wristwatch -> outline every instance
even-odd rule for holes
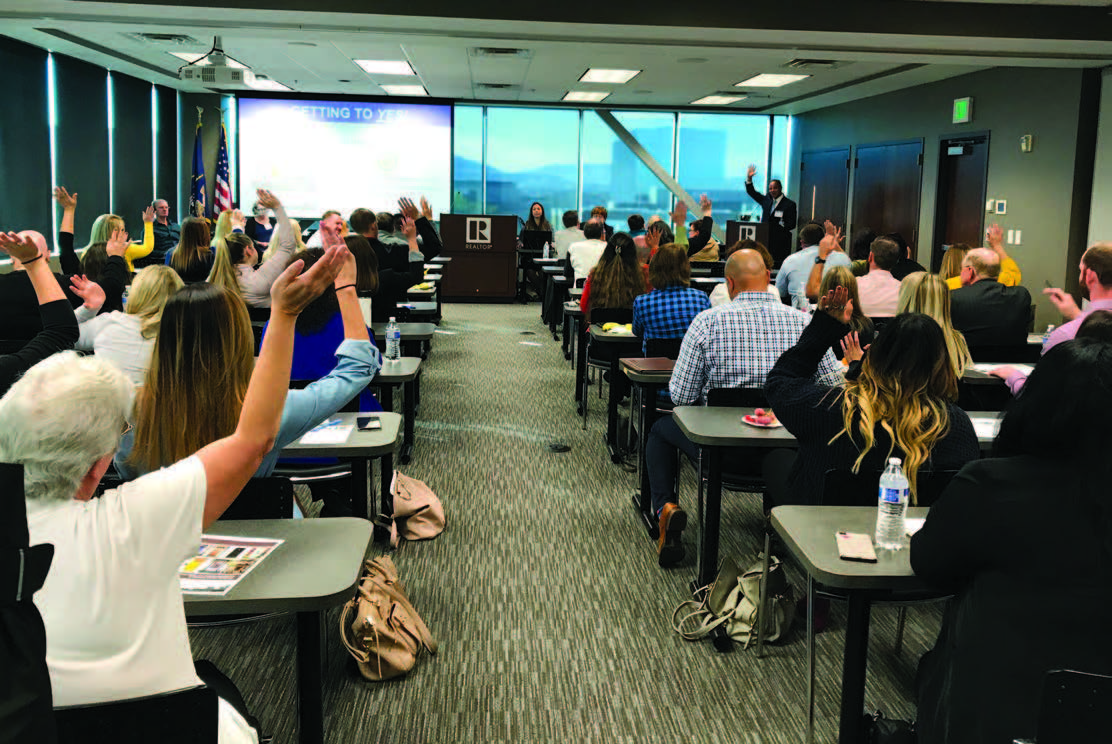
[[[814,258],[814,263],[817,265],[825,264],[827,260],[827,259],[816,256],[815,260]]]

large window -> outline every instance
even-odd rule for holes
[[[550,222],[554,222],[563,211],[577,209],[578,183],[579,111],[565,109],[500,108],[487,108],[486,211],[491,214],[513,214],[527,219],[531,202],[538,201],[544,206]]]
[[[758,173],[754,180],[756,187],[763,192],[768,173],[763,173],[767,164],[769,118],[765,116],[751,116],[724,114],[696,114],[680,113],[679,118],[678,155],[678,181],[697,201],[700,194],[706,193],[713,203],[713,214],[716,224],[721,225],[730,219],[737,219],[739,214],[748,214],[759,221],[761,208],[745,194],[746,169],[750,164],[757,165]]]
[[[594,111],[585,111],[583,117],[582,164],[582,201],[584,216],[597,204],[608,209],[608,223],[624,231],[628,215],[636,213],[647,219],[654,214],[664,216],[671,210],[672,194],[648,167],[630,150]],[[615,118],[625,127],[669,175],[673,172],[674,114],[649,112],[615,112]]]
[[[454,110],[453,133],[453,195],[451,209],[452,213],[467,214],[484,212],[482,185],[483,157],[483,108],[476,106],[455,106]]]
[[[772,144],[770,178],[781,179],[784,193],[791,194],[790,174],[793,127],[792,117],[786,116],[774,116],[772,120],[773,124],[773,140]],[[791,198],[798,203],[798,197],[792,193]]]

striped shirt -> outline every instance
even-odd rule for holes
[[[796,344],[810,320],[810,315],[784,305],[777,299],[762,291],[743,291],[730,302],[702,312],[692,322],[683,340],[669,386],[670,397],[678,405],[692,405],[703,401],[711,388],[763,388],[767,375],[783,352]],[[832,352],[828,349],[820,363],[815,376],[816,383],[828,386],[839,386],[844,379],[839,365]]]

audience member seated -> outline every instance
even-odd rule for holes
[[[661,245],[665,245],[673,242],[683,248],[686,256],[687,243],[685,234],[682,243],[665,221],[657,219],[648,224],[645,237],[646,247],[648,251],[650,261]]]
[[[1112,508],[1108,490],[1112,477],[1109,424],[1112,419],[1112,346],[1097,340],[1079,338],[1052,348],[1038,363],[1023,392],[1005,414],[991,458],[972,462],[961,470],[931,509],[924,526],[911,540],[910,563],[916,574],[932,587],[955,596],[947,606],[935,647],[921,659],[917,676],[918,740],[921,744],[975,744],[1043,739],[1038,723],[1044,676],[1049,670],[1066,669],[1112,675]],[[1039,616],[1043,631],[1032,632],[1031,622]],[[1095,731],[1084,740],[1095,741],[1107,736]]]
[[[217,241],[222,239],[233,233],[244,233],[246,225],[246,218],[238,208],[233,210],[223,210],[219,215],[211,232],[212,234],[210,247],[214,247]]]
[[[744,249],[734,253],[727,262],[724,272],[732,302],[702,312],[694,319],[684,337],[669,385],[670,398],[677,405],[697,405],[705,402],[708,391],[714,388],[762,388],[767,375],[780,355],[798,341],[810,319],[807,314],[786,306],[766,291],[770,274],[762,256],[756,251]],[[670,416],[657,421],[650,431],[645,454],[653,505],[659,521],[658,562],[660,566],[673,566],[683,558],[682,532],[687,522],[687,514],[679,505],[675,491],[678,449],[693,459],[697,457],[697,446],[685,436]],[[811,373],[826,387],[837,386],[842,379],[840,367],[829,350],[811,368]]]
[[[112,363],[127,376],[134,387],[143,386],[151,362],[154,340],[158,334],[164,305],[184,284],[175,271],[165,266],[147,266],[136,272],[130,289],[126,312],[116,311],[98,315],[105,294],[97,284],[78,277],[72,279],[74,291],[85,299],[85,304],[76,311],[80,335],[74,347],[81,351],[93,352]]]
[[[268,216],[271,208],[257,200],[252,206],[253,218],[247,221],[244,232],[254,243],[258,252],[265,251],[271,240],[276,226],[284,221],[281,215],[277,215],[277,223]]]
[[[1005,286],[1018,286],[1022,280],[1022,274],[1017,263],[1008,255],[1004,247],[1004,231],[999,225],[995,224],[988,229],[986,234],[988,249],[997,254],[1000,270],[997,281]],[[960,274],[946,280],[950,290],[956,290],[964,285]]]
[[[871,245],[868,260],[869,273],[858,278],[858,287],[863,313],[873,319],[892,317],[896,314],[900,282],[891,274],[891,269],[895,267],[899,259],[899,246],[890,239],[882,237],[874,240]]]
[[[184,220],[181,227],[181,241],[166,257],[166,264],[175,270],[187,285],[206,281],[211,271],[214,260],[214,253],[210,246],[211,240],[208,222],[201,218],[191,217]]]
[[[605,236],[604,240],[609,241],[613,235],[614,231],[613,227],[607,224],[608,210],[602,205],[593,207],[590,213],[590,219],[596,219],[602,223],[603,231]]]
[[[569,246],[574,243],[586,240],[583,230],[579,226],[579,217],[577,212],[573,210],[564,211],[562,218],[563,229],[554,233],[554,242],[555,256],[560,259],[567,259]]]
[[[1031,295],[1023,286],[1006,286],[997,281],[1000,273],[1000,260],[997,253],[989,249],[979,248],[970,251],[964,259],[961,277],[962,287],[951,292],[951,313],[954,327],[963,333],[970,349],[985,346],[1020,346],[1025,344],[1031,317]]]
[[[636,246],[627,234],[618,232],[608,241],[596,265],[592,268],[583,288],[580,305],[589,324],[591,310],[597,308],[633,308],[635,299],[647,291],[646,281],[647,267],[643,267],[637,260]]]
[[[1094,310],[1085,315],[1077,329],[1075,339],[1089,338],[1112,344],[1112,310]],[[1003,378],[1013,396],[1018,396],[1026,383],[1029,374],[1010,366],[1004,365],[991,370],[991,374]]]
[[[967,414],[956,406],[958,383],[940,325],[925,314],[909,313],[896,316],[882,329],[865,354],[851,336],[844,349],[847,360],[861,362],[859,370],[850,369],[844,388],[815,377],[816,366],[830,354],[830,346],[850,333],[852,309],[844,288],[821,297],[818,310],[795,346],[781,355],[768,376],[765,389],[776,416],[799,442],[799,451],[775,450],[765,459],[766,509],[785,504],[819,504],[826,471],[834,469],[862,472],[883,471],[889,457],[901,457],[914,500],[918,472],[925,469],[955,469],[979,457],[979,442]]]
[[[1063,316],[1066,322],[1051,332],[1043,345],[1043,354],[1061,342],[1074,338],[1081,323],[1087,314],[1096,310],[1112,310],[1112,242],[1099,242],[1089,247],[1082,256],[1080,263],[1080,273],[1078,281],[1082,298],[1089,301],[1088,307],[1083,310],[1078,307],[1072,296],[1056,288],[1045,289],[1044,292]]]
[[[648,341],[654,339],[682,339],[695,316],[710,307],[709,299],[705,292],[690,287],[690,264],[683,248],[672,243],[661,247],[652,258],[648,268],[652,291],[635,298],[633,305],[633,333],[643,339],[643,353],[647,354]]]
[[[901,283],[898,301],[898,313],[921,313],[929,316],[935,320],[943,330],[948,354],[955,374],[960,379],[964,372],[973,362],[963,334],[954,328],[951,318],[951,294],[942,277],[924,272],[916,272],[907,276]]]
[[[124,258],[129,272],[134,270],[134,261],[145,258],[152,252],[154,245],[154,229],[155,211],[153,207],[147,207],[142,216],[144,227],[142,242],[128,244]],[[123,218],[113,214],[102,214],[94,220],[90,233],[90,239],[85,250],[95,244],[108,242],[116,231],[126,232],[126,226]],[[55,200],[63,209],[63,220],[67,210],[75,210],[77,194],[68,195],[63,187],[55,190]],[[69,233],[73,233],[71,221]]]
[[[970,249],[969,246],[963,243],[957,243],[950,246],[943,255],[938,273],[941,278],[948,283],[948,289],[950,279],[958,278],[958,286],[960,286],[960,275],[964,258]]]
[[[852,307],[852,313],[848,323],[855,342],[862,349],[867,348],[875,338],[876,329],[871,319],[866,316],[860,308],[857,280],[848,264],[835,267],[823,275],[819,296],[826,296],[840,287],[846,291],[848,300],[852,301],[848,306]],[[844,360],[845,339],[840,339],[832,345],[831,350],[837,359]]]
[[[849,255],[852,261],[851,269],[855,277],[861,277],[869,272],[869,255],[872,243],[878,236],[870,227],[863,227],[855,230],[850,242]]]
[[[627,218],[628,232],[637,247],[638,261],[643,265],[648,265],[649,261],[651,257],[645,241],[646,227],[644,217],[638,214],[632,214]]]
[[[845,253],[841,245],[842,234],[841,229],[834,226],[828,219],[822,228],[824,233],[817,245],[817,251],[807,270],[807,276],[803,290],[805,304],[798,299],[793,300],[798,308],[810,312],[812,308],[812,303],[817,303],[826,270],[832,261],[835,267],[842,265],[848,266],[855,278],[858,274],[854,271],[854,264]]]
[[[607,245],[607,241],[603,240],[604,226],[602,222],[593,218],[583,225],[584,240],[571,244],[568,249],[568,263],[575,282],[585,280],[599,260]]]
[[[521,232],[532,231],[544,231],[553,232],[552,226],[546,218],[544,208],[542,204],[538,202],[533,202],[530,208],[530,217],[525,222]]]
[[[74,224],[77,194],[70,195],[64,187],[57,187],[54,192],[55,201],[64,209],[57,242],[59,263],[63,273],[71,280],[77,275],[98,283],[104,291],[106,299],[100,312],[109,312],[123,309],[122,298],[128,284],[130,269],[126,256],[135,246],[129,243],[127,234],[123,229],[123,220],[118,218],[111,220],[97,220],[105,224],[120,225],[119,229],[107,234],[103,242],[98,241],[87,246],[83,256],[79,260],[74,249]],[[69,280],[62,286],[76,309],[83,301],[71,291]],[[101,237],[104,229],[94,226],[93,232],[96,237]]]
[[[689,231],[686,236],[688,244],[687,249],[687,256],[693,260],[703,260],[716,261],[720,259],[716,250],[713,255],[700,256],[712,241],[713,219],[712,203],[706,194],[701,194],[699,204],[703,217],[693,222],[689,227]],[[681,216],[677,204],[677,213],[673,213],[675,217]],[[682,214],[686,214],[686,205],[684,205]],[[677,235],[682,231],[677,228]]]
[[[348,237],[363,237],[366,243],[354,241],[348,245],[355,255],[359,269],[358,291],[363,298],[372,297],[366,320],[373,318],[383,322],[398,315],[397,304],[406,302],[408,289],[423,280],[425,258],[417,239],[419,229],[427,236],[426,245],[438,253],[439,238],[426,217],[415,220],[404,218],[403,229],[407,250],[403,252],[400,247],[382,243],[378,238],[378,223],[374,213],[366,209],[357,209],[350,215],[354,235]],[[333,225],[340,220],[338,214],[321,225]],[[375,286],[370,287],[369,278],[372,274],[376,277]],[[371,257],[364,251],[364,247],[369,247]]]
[[[926,271],[925,267],[920,264],[911,257],[912,248],[899,232],[894,232],[883,236],[896,243],[899,248],[899,259],[895,267],[892,268],[891,273],[897,279],[902,281],[906,276],[912,273]]]
[[[278,246],[269,259],[256,268],[259,256],[253,240],[245,234],[232,234],[216,242],[213,267],[208,279],[209,282],[223,285],[242,297],[249,307],[268,307],[270,299],[269,290],[272,283],[288,264],[297,242],[289,230],[289,220],[278,198],[268,191],[259,190],[256,205],[264,210],[275,209],[278,220],[274,241]]]
[[[56,277],[51,271],[48,262],[45,241],[40,234],[25,230],[24,234],[0,233],[0,250],[10,256],[32,288],[40,317],[40,330],[17,352],[0,355],[0,395],[6,392],[20,375],[43,359],[55,353],[72,347],[77,338],[77,324],[72,307]]]
[[[135,429],[124,437],[115,458],[116,469],[125,480],[171,464],[201,446],[225,436],[233,430],[251,374],[254,343],[246,308],[240,299],[222,287],[206,284],[183,288],[167,303],[144,387],[136,394]],[[343,271],[336,284],[341,289],[341,312],[347,311],[344,323],[345,339],[335,351],[337,362],[331,373],[302,390],[294,391],[287,397],[281,427],[271,449],[256,472],[261,478],[270,475],[282,449],[346,404],[367,386],[381,365],[381,357],[370,341],[360,312],[353,285],[356,271],[353,258],[333,229],[323,258],[316,262],[330,267],[334,254],[344,259]],[[290,266],[303,267],[295,260]]]
[[[156,199],[151,205],[155,211],[155,219],[153,223],[154,245],[152,252],[142,260],[137,260],[133,265],[137,268],[147,265],[163,265],[166,253],[171,250],[180,240],[180,226],[169,218],[169,205],[166,199]]]
[[[839,250],[829,250],[820,255],[820,243],[825,235],[824,227],[814,222],[809,222],[799,229],[800,250],[785,257],[776,278],[775,283],[782,301],[798,309],[810,311],[810,302],[806,293],[806,286],[813,269],[817,268],[817,273],[826,274],[833,268],[839,266],[850,266],[851,262],[846,254]]]
[[[289,219],[288,223],[290,230],[289,235],[294,244],[293,247],[293,253],[297,253],[307,248],[303,239],[300,223],[294,219]],[[280,249],[277,239],[273,239],[266,249],[262,254],[263,264]],[[280,231],[279,234],[286,234]]]
[[[738,250],[755,250],[760,254],[765,263],[766,267],[771,272],[774,266],[774,261],[768,249],[762,244],[754,240],[746,238],[739,241],[728,248],[723,256],[724,262]],[[731,300],[727,284],[724,281],[715,285],[709,296],[710,303],[712,307],[727,303]],[[766,290],[779,301],[780,293],[775,284],[771,282]]]
[[[375,219],[378,231],[377,236],[377,240],[386,245],[395,246],[395,245],[408,246],[406,239],[401,235],[395,220],[395,215],[389,212],[383,211],[375,214]]]
[[[46,628],[46,656],[55,706],[87,705],[166,693],[201,684],[190,650],[178,576],[179,565],[197,548],[202,532],[216,521],[259,467],[277,433],[285,402],[295,317],[333,279],[341,257],[338,251],[331,261],[321,262],[314,272],[297,278],[300,266],[293,267],[274,284],[271,337],[264,345],[249,384],[238,398],[229,431],[165,463],[166,468],[93,499],[98,483],[111,463],[131,408],[131,387],[124,375],[107,360],[62,353],[34,366],[0,401],[0,461],[23,464],[30,542],[54,544],[53,566],[35,600]],[[256,742],[259,736],[240,712],[224,700],[220,704],[220,744]],[[196,377],[224,395],[217,379]],[[185,432],[186,422],[176,421],[173,428]],[[213,291],[209,286],[182,290]]]
[[[346,237],[347,231],[347,226],[344,222],[339,211],[331,210],[327,210],[321,217],[318,226],[318,230],[311,235],[304,243],[306,248],[320,248],[323,244],[322,240],[323,236],[320,229],[320,225],[323,225],[326,221],[332,224],[341,224],[341,235]]]

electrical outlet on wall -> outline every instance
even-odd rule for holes
[[[988,198],[986,205],[986,212],[994,212],[995,208],[996,200],[992,198]]]
[[[1022,231],[1017,228],[1014,232],[1014,245],[1021,245],[1021,239]]]

